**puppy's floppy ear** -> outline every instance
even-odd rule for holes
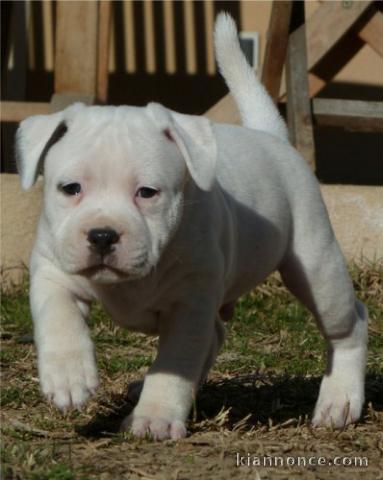
[[[215,138],[212,129],[211,122],[205,117],[181,114],[170,110],[157,103],[149,103],[147,109],[149,114],[156,124],[163,132],[164,136],[167,141],[174,141],[181,153],[184,159],[191,176],[200,189],[209,191],[215,179],[215,173],[217,150]]]
[[[79,109],[83,108],[83,104],[75,104],[62,111],[56,113],[45,115],[38,115],[30,117],[21,122],[16,133],[16,158],[17,168],[20,175],[22,188],[26,190],[32,187],[36,180],[45,157],[50,147],[60,139],[65,133],[67,129],[66,120],[72,117]]]

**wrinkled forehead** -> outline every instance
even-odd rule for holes
[[[73,175],[100,176],[105,179],[106,174],[122,179],[133,176],[152,181],[158,181],[165,182],[171,180],[177,181],[177,171],[181,177],[184,169],[176,147],[163,134],[146,114],[144,108],[134,107],[89,107],[81,112],[68,122],[66,134],[49,150],[46,161],[46,174],[69,176]]]

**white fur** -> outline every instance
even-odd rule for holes
[[[186,434],[185,422],[199,384],[206,376],[216,356],[224,336],[221,318],[229,314],[237,298],[261,282],[273,271],[279,270],[287,286],[314,314],[329,344],[329,367],[322,384],[314,418],[316,425],[342,425],[358,418],[362,408],[367,329],[367,311],[356,301],[344,260],[334,236],[316,179],[302,158],[286,141],[283,124],[273,105],[257,82],[253,82],[244,61],[222,56],[221,47],[239,56],[231,21],[221,16],[216,29],[217,46],[224,75],[232,79],[230,84],[245,111],[245,99],[252,107],[244,113],[246,125],[259,125],[259,130],[229,125],[214,125],[204,118],[178,114],[158,105],[150,104],[146,108],[126,107],[71,107],[58,114],[30,118],[21,124],[18,133],[19,166],[23,187],[29,187],[36,177],[39,163],[44,162],[44,207],[31,260],[31,302],[42,390],[61,409],[82,405],[98,386],[93,348],[86,322],[90,303],[99,299],[116,322],[133,330],[160,335],[158,354],[145,379],[138,405],[122,425],[141,437],[148,431],[156,438],[180,438]],[[107,227],[115,229],[121,236],[112,251],[102,258],[92,250],[87,238],[89,229]],[[42,157],[41,153],[59,122],[65,122],[69,130]],[[67,196],[57,186],[66,182],[79,182],[83,189],[79,196]],[[155,188],[161,193],[148,199],[136,196],[137,190],[144,186]],[[258,102],[262,107],[255,113]]]
[[[284,122],[267,91],[261,83],[248,63],[240,47],[236,25],[232,17],[225,13],[220,13],[217,17],[214,36],[216,56],[220,72],[224,78],[239,108],[243,125],[247,127],[264,131],[277,136],[282,139],[288,140],[288,132]]]

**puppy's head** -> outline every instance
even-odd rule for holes
[[[206,118],[175,113],[157,104],[149,104],[146,108],[128,107],[87,107],[81,104],[76,104],[61,112],[28,118],[20,124],[17,134],[17,162],[23,188],[28,189],[34,184],[40,171],[44,169],[44,236],[38,240],[47,243],[63,270],[69,273],[84,275],[94,281],[104,283],[144,277],[157,264],[164,249],[178,226],[181,218],[185,184],[190,177],[201,190],[210,189],[215,177],[216,146],[210,123]]]

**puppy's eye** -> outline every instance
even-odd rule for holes
[[[138,189],[136,193],[136,197],[143,198],[148,199],[146,198],[151,198],[158,194],[159,194],[159,190],[156,189],[151,187],[142,187]]]
[[[78,183],[73,182],[75,183],[70,183],[62,185],[59,185],[59,189],[60,189],[65,193],[68,195],[74,196],[75,195],[79,195],[81,191],[81,185]]]

